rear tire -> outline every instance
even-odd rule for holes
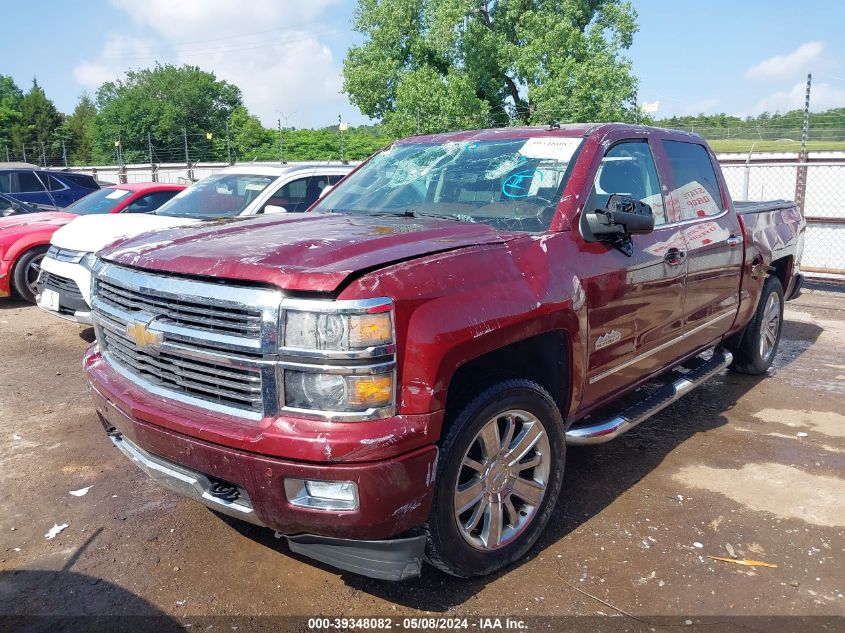
[[[37,280],[40,269],[41,262],[45,256],[48,249],[48,246],[39,246],[30,249],[25,252],[19,257],[12,274],[12,284],[15,291],[20,298],[30,303],[35,303],[36,288],[35,283]]]
[[[557,406],[549,394],[539,384],[526,380],[506,380],[490,387],[462,407],[452,422],[442,442],[431,511],[424,530],[427,536],[426,557],[431,564],[454,576],[466,577],[490,574],[511,564],[526,554],[545,528],[560,494],[565,464],[564,424]]]
[[[759,303],[752,318],[737,341],[729,347],[734,356],[734,360],[730,367],[731,371],[754,375],[765,374],[772,365],[780,341],[783,319],[784,294],[780,280],[776,277],[769,276],[764,283]]]

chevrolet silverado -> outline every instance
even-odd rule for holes
[[[494,572],[520,559],[539,538],[561,496],[566,446],[605,442],[632,428],[723,369],[761,375],[770,368],[779,343],[785,301],[800,292],[804,220],[792,202],[733,204],[714,154],[703,140],[694,134],[622,124],[595,124],[485,130],[412,137],[392,144],[363,164],[305,213],[168,229],[129,240],[102,252],[94,268],[92,310],[97,339],[83,361],[97,413],[112,443],[155,479],[215,510],[280,532],[295,552],[356,573],[399,580],[419,574],[423,560],[461,578]]]

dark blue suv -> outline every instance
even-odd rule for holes
[[[64,207],[100,188],[92,177],[84,174],[43,170],[34,165],[23,163],[0,163],[0,192],[22,201],[35,204]]]

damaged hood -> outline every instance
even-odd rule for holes
[[[61,248],[83,252],[96,252],[115,241],[150,231],[171,227],[198,223],[195,219],[178,218],[145,214],[119,214],[109,214],[78,216],[54,234],[51,243]]]
[[[288,290],[332,292],[352,273],[376,268],[395,262],[462,247],[506,242],[519,234],[499,231],[488,225],[427,218],[304,213],[279,216],[231,220],[224,223],[204,223],[198,226],[169,229],[131,239],[104,251],[100,256],[120,264],[172,273],[230,278],[269,283]]]

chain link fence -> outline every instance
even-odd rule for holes
[[[809,276],[845,280],[845,154],[832,152],[815,154],[805,162],[799,162],[797,157],[775,157],[744,160],[724,155],[720,156],[723,172],[732,197],[737,200],[760,200],[783,199],[799,201],[807,223],[802,269]]]

